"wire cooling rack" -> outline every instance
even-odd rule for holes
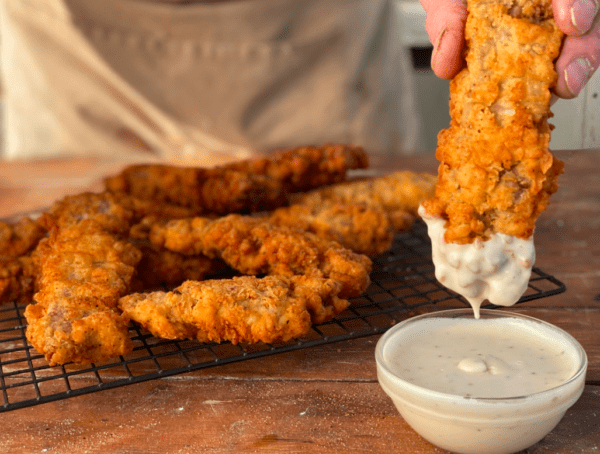
[[[373,261],[372,284],[362,296],[353,299],[350,307],[330,322],[314,326],[307,335],[292,342],[276,344],[241,345],[205,343],[194,341],[173,341],[156,339],[136,326],[131,326],[130,335],[134,343],[134,350],[128,356],[83,368],[72,365],[49,367],[44,358],[27,341],[25,336],[26,322],[24,316],[25,306],[16,304],[0,307],[0,411],[8,411],[127,385],[249,359],[382,333],[396,323],[413,315],[443,309],[466,307],[468,303],[459,296],[439,284],[434,275],[434,268],[431,258],[431,246],[424,223],[418,222],[410,232],[398,234],[391,249]],[[560,281],[534,267],[528,288],[519,303],[564,292],[566,288]]]

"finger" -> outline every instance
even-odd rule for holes
[[[560,98],[570,99],[576,97],[597,69],[600,64],[600,21],[597,21],[590,32],[582,36],[569,36],[565,40],[561,54],[556,63],[556,69],[559,77],[554,91]]]
[[[578,36],[588,32],[592,26],[595,18],[597,16],[600,5],[600,0],[553,0],[552,4],[554,17],[557,24],[564,33],[570,36]]]
[[[463,65],[461,54],[464,42],[464,29],[467,15],[466,6],[461,0],[420,0],[427,14],[425,28],[434,47],[431,60],[431,67],[437,76],[446,79],[450,79],[456,75]]]

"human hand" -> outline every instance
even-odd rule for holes
[[[553,0],[553,13],[558,26],[567,36],[556,64],[558,80],[555,92],[557,96],[568,99],[576,97],[596,70],[600,64],[600,27],[599,0]],[[461,54],[464,42],[464,28],[467,15],[465,3],[460,0],[419,0],[427,13],[426,30],[434,47],[431,62],[432,69],[438,77],[449,79],[455,76],[464,65]]]
[[[451,79],[459,72],[463,65],[462,52],[464,41],[464,31],[467,15],[466,0],[419,0],[426,12],[426,20],[425,27],[430,40],[434,47],[431,59],[431,68],[439,78]]]
[[[556,63],[556,69],[559,76],[555,92],[559,97],[567,99],[576,97],[600,65],[600,27],[599,0],[553,0],[553,9],[555,20],[560,29],[567,35],[562,50]]]

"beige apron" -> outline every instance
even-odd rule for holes
[[[373,154],[410,153],[414,149],[418,135],[411,71],[405,53],[399,46],[399,38],[392,0],[253,0],[210,3],[168,3],[143,0],[0,0],[0,49],[3,109],[3,159],[75,155],[129,155],[134,159],[193,159],[206,166],[226,160],[245,158],[255,153],[279,147],[335,141],[360,144]]]

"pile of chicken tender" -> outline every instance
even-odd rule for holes
[[[131,166],[105,180],[105,191],[96,193],[89,192],[63,198],[38,217],[25,217],[13,223],[0,222],[0,302],[26,304],[27,339],[50,365],[97,363],[128,354],[134,349],[129,333],[130,323],[136,323],[156,337],[167,339],[195,339],[201,342],[266,343],[296,339],[308,333],[312,325],[325,322],[343,311],[370,286],[371,259],[389,249],[395,234],[412,228],[420,202],[433,196],[436,180],[433,175],[401,171],[370,178],[349,178],[349,171],[369,168],[368,156],[363,148],[338,143],[274,151],[271,155],[212,168],[181,167],[155,164]]]

